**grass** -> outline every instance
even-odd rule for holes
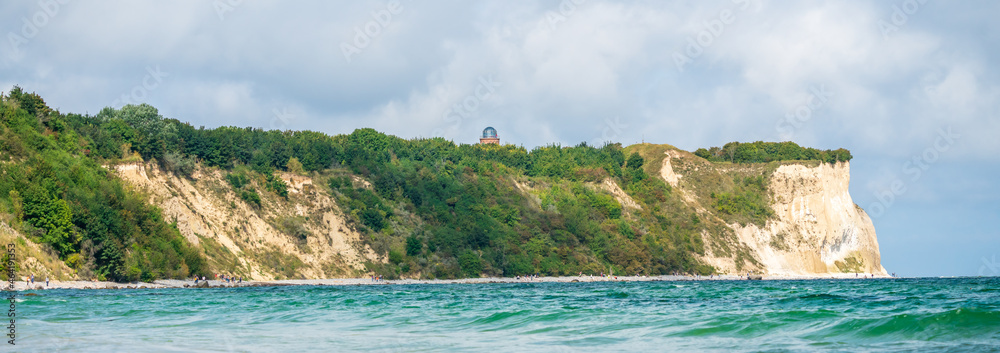
[[[272,270],[276,279],[295,279],[302,276],[297,271],[306,265],[297,257],[293,255],[285,253],[276,248],[272,247],[269,249],[249,252],[249,256],[253,258],[263,268]]]
[[[659,176],[663,161],[666,157],[666,152],[670,150],[683,151],[669,144],[657,144],[643,143],[629,146],[624,149],[626,156],[632,153],[637,153],[644,158],[645,162],[643,168],[649,176]]]
[[[864,261],[857,252],[853,252],[842,261],[835,261],[835,265],[841,272],[846,273],[859,273],[864,272]]]
[[[219,243],[215,239],[195,234],[198,237],[201,248],[209,262],[210,268],[220,272],[224,272],[229,274],[249,277],[249,271],[241,265],[239,260],[236,255],[232,253],[229,249]]]

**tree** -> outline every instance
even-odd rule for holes
[[[49,108],[41,97],[35,93],[26,93],[18,86],[14,86],[10,91],[8,95],[11,98],[19,102],[20,108],[24,110],[33,117],[41,115],[41,116],[45,116],[51,113],[51,108]]]
[[[290,157],[286,165],[286,170],[292,173],[299,174],[304,173],[303,165],[298,158],[293,156],[294,157]]]
[[[462,270],[466,275],[471,276],[478,276],[482,272],[483,268],[482,261],[476,254],[476,253],[470,250],[467,250],[459,256],[459,263]]]
[[[423,243],[416,235],[412,235],[406,239],[406,254],[409,256],[415,256],[419,255],[422,251]]]
[[[63,258],[74,251],[76,246],[76,240],[72,228],[72,212],[65,200],[51,197],[48,191],[36,184],[32,184],[24,198],[24,209],[25,217],[32,225],[45,231],[41,240],[52,245]]]
[[[627,167],[632,170],[636,170],[641,168],[644,164],[644,159],[637,153],[633,152],[629,157],[626,163]]]

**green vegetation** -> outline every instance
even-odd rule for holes
[[[751,143],[730,142],[721,147],[712,147],[708,149],[700,148],[693,153],[698,156],[714,162],[728,161],[735,163],[763,163],[775,161],[810,160],[815,160],[827,163],[850,161],[853,157],[847,149],[827,150],[820,150],[812,148],[804,148],[792,142],[766,142],[759,141]]]
[[[280,171],[325,178],[317,191],[329,193],[346,215],[347,221],[387,263],[366,263],[368,269],[392,278],[400,276],[451,277],[490,275],[509,276],[530,274],[561,275],[609,272],[626,274],[711,273],[715,270],[695,259],[710,246],[713,252],[750,262],[755,261],[733,239],[732,231],[719,221],[762,224],[772,215],[766,185],[771,163],[741,171],[718,172],[686,166],[684,181],[696,183],[701,212],[658,177],[667,145],[546,146],[531,150],[509,145],[458,145],[440,138],[406,140],[365,128],[337,137],[309,131],[275,131],[230,127],[207,129],[160,116],[156,109],[146,104],[104,109],[94,117],[51,111],[40,97],[15,88],[2,101],[0,137],[0,211],[19,231],[50,247],[75,268],[90,269],[100,278],[130,280],[197,275],[213,270],[237,271],[235,256],[215,242],[204,241],[194,250],[143,196],[128,189],[102,165],[152,160],[181,177],[190,177],[198,163],[220,169],[237,196],[259,211],[266,200],[289,197],[287,186],[275,172]],[[814,159],[829,162],[850,159],[850,152],[804,149],[792,143],[773,144],[760,142],[697,151],[705,159],[746,163]],[[248,255],[261,258],[285,278],[294,277],[302,263],[273,249]],[[305,246],[308,218],[281,215],[268,217],[276,228]],[[201,253],[211,254],[215,260],[208,265]]]
[[[849,254],[851,255],[843,260],[845,261],[835,261],[835,265],[841,272],[846,273],[860,273],[864,272],[864,260],[856,253]]]
[[[769,201],[771,196],[766,186],[771,174],[781,162],[750,164],[711,163],[698,158],[670,158],[672,171],[683,176],[678,181],[690,195],[685,196],[685,201],[664,208],[665,212],[652,215],[658,218],[669,217],[677,221],[689,215],[689,222],[704,232],[690,235],[690,240],[699,242],[704,249],[709,250],[716,256],[734,258],[738,270],[751,265],[760,266],[750,254],[751,250],[739,241],[729,224],[741,224],[754,223],[762,227],[773,214]],[[668,145],[638,144],[627,147],[628,151],[640,154],[645,160],[643,167],[649,175],[659,175],[668,153],[684,156],[690,154]],[[723,201],[719,202],[718,195],[727,195]],[[695,209],[703,210],[709,214],[694,211]],[[672,196],[668,201],[675,202]]]
[[[641,168],[641,157],[635,156],[632,169],[624,166],[625,156],[620,145],[609,145],[598,148],[582,145],[574,147],[546,146],[528,152],[519,147],[487,145],[456,145],[440,139],[407,141],[362,128],[347,136],[336,136],[335,140],[345,152],[339,163],[345,171],[328,179],[330,190],[370,238],[375,249],[387,249],[391,264],[377,268],[388,276],[418,273],[434,277],[476,276],[480,274],[512,276],[536,273],[562,275],[584,272],[656,273],[699,271],[687,244],[674,244],[675,240],[691,240],[693,233],[671,237],[674,225],[652,228],[634,222],[623,222],[623,207],[609,194],[593,186],[592,182],[612,178],[632,190],[658,189],[665,200],[669,189],[657,178],[649,178]],[[518,182],[534,185],[528,195],[518,190]],[[369,186],[351,179],[350,174],[371,182]]]
[[[92,273],[99,279],[130,281],[207,274],[208,270],[203,256],[189,245],[174,227],[166,221],[155,207],[149,205],[143,197],[127,188],[106,169],[101,166],[101,160],[87,157],[101,144],[110,158],[128,159],[133,151],[131,142],[142,147],[140,131],[160,131],[163,127],[140,125],[136,128],[126,124],[141,107],[133,107],[108,117],[99,128],[93,124],[97,119],[74,115],[63,115],[47,107],[41,97],[14,87],[7,96],[0,97],[0,213],[12,214],[12,225],[36,242],[46,244],[56,251],[59,258],[85,274]],[[109,145],[106,140],[94,140],[94,135],[113,136],[124,142],[118,145]]]
[[[724,192],[717,194],[713,193],[709,196],[714,200],[712,206],[718,211],[725,215],[724,219],[736,221],[741,224],[752,223],[763,226],[767,219],[774,215],[767,196],[766,179],[762,176],[737,178],[733,182],[735,187],[733,192]]]

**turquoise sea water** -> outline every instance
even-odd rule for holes
[[[302,286],[215,289],[100,290],[43,290],[18,302],[17,345],[4,351],[71,352],[168,352],[441,351],[538,352],[575,351],[1000,351],[1000,278],[963,278],[953,279],[818,280],[800,281],[707,281],[416,285]]]

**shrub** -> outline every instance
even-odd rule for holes
[[[260,208],[261,204],[261,199],[259,195],[256,191],[252,190],[244,190],[240,192],[240,198],[253,206]]]
[[[164,154],[160,164],[163,169],[177,175],[188,178],[192,175],[195,169],[195,162],[193,158],[188,156],[177,153],[171,151]]]
[[[286,170],[292,173],[298,174],[302,174],[304,171],[302,163],[300,162],[298,158],[293,156],[289,158],[288,162],[286,164]]]
[[[371,229],[376,232],[381,231],[385,226],[385,214],[380,210],[372,208],[366,208],[361,211],[360,217],[363,224]]]
[[[308,237],[309,233],[305,226],[305,221],[304,217],[298,216],[287,216],[279,219],[277,223],[278,229],[287,235],[298,240],[304,240]]]
[[[461,268],[462,272],[469,276],[475,277],[479,276],[483,269],[482,261],[472,250],[467,250],[459,256],[459,264]]]
[[[389,261],[394,264],[398,264],[404,261],[404,256],[401,252],[394,250],[390,250],[388,254]]]
[[[74,253],[69,255],[65,261],[68,267],[77,270],[81,269],[81,267],[84,263],[83,262],[82,255],[78,253]]]
[[[272,173],[266,175],[266,188],[281,197],[286,198],[288,197],[288,186],[281,178],[277,176]]]
[[[249,183],[249,178],[243,173],[230,173],[226,175],[226,179],[229,183],[234,189],[238,190],[242,188]]]
[[[419,255],[422,251],[423,243],[416,235],[412,235],[406,239],[406,254],[409,256],[415,256]]]

